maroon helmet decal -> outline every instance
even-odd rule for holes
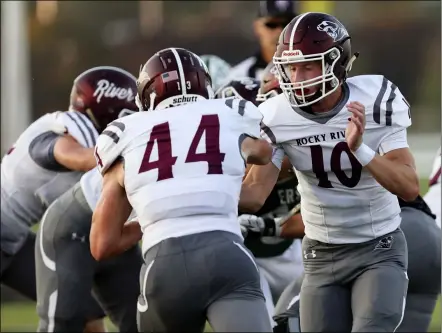
[[[211,78],[206,66],[199,56],[188,50],[180,48],[168,48],[158,52],[149,59],[141,69],[139,75],[137,82],[138,87],[137,92],[136,102],[140,110],[146,111],[166,108],[196,101],[202,99],[208,99],[214,97]]]
[[[74,81],[73,87],[71,92],[69,109],[83,113],[89,117],[98,131],[100,132],[112,121],[126,114],[137,111],[137,107],[135,103],[136,89],[136,78],[128,72],[120,68],[107,66],[93,67],[79,75]]]

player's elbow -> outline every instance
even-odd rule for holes
[[[68,136],[63,136],[58,139],[54,146],[53,153],[55,159],[58,163],[71,170],[76,171],[81,171],[86,172],[95,167],[96,163],[93,151],[93,148],[87,148],[83,147],[77,142],[72,138]]]
[[[91,253],[94,259],[98,261],[104,260],[110,257],[110,251],[109,247],[106,243],[99,239],[95,239],[95,240],[91,239],[90,242],[90,247]]]
[[[407,187],[400,196],[403,200],[407,202],[411,202],[415,200],[419,195],[419,186],[418,182],[415,184],[411,184],[408,186]]]
[[[265,165],[271,162],[272,154],[272,148],[270,144],[263,140],[255,140],[254,144],[250,148],[249,153],[248,151],[247,162],[248,164]]]

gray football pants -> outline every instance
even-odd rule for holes
[[[140,275],[141,294],[138,301],[138,327],[140,332],[203,332],[207,319],[215,332],[272,332],[263,294],[260,287],[260,279],[257,267],[250,252],[245,248],[239,236],[223,231],[208,232],[167,239],[148,250],[145,256],[145,263]]]
[[[408,254],[408,270],[409,282],[404,317],[396,332],[427,332],[430,324],[441,286],[440,272],[441,268],[441,232],[433,219],[421,211],[410,207],[404,207],[401,212],[402,220],[401,227],[407,240]],[[299,296],[302,278],[289,284],[281,296],[275,309],[275,321],[283,327],[285,332],[299,332]]]
[[[407,245],[403,232],[399,229],[391,233],[367,242],[355,244],[327,244],[304,237],[303,246],[305,276],[302,284],[300,296],[300,327],[302,332],[394,332],[400,324],[403,318],[408,283],[407,270]]]
[[[0,265],[1,263],[0,279],[1,283],[11,288],[32,300],[36,302],[36,289],[35,266],[35,257],[34,253],[36,236],[33,232],[29,230],[28,235],[25,241],[21,246],[17,253],[11,255],[2,250],[1,249]]]
[[[110,259],[98,262],[91,256],[89,240],[92,213],[85,199],[80,186],[76,185],[51,204],[43,217],[37,236],[35,251],[37,290],[37,312],[40,318],[39,327],[39,332],[82,332],[87,319],[95,319],[103,316],[103,308],[114,324],[119,328],[119,332],[136,332],[136,304],[139,293],[139,274],[142,263],[142,257],[138,246],[133,247],[121,255]]]
[[[429,327],[437,300],[441,290],[441,230],[436,224],[435,220],[423,212],[419,210],[409,207],[403,207],[401,213],[402,219],[401,228],[404,232],[408,247],[408,270],[409,282],[404,319],[396,332],[427,332]]]

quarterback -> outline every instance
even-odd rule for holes
[[[283,94],[271,98],[258,107],[263,114],[262,134],[274,147],[272,162],[264,166],[253,166],[244,181],[241,196],[240,209],[254,211],[259,209],[276,182],[284,153],[288,155],[297,175],[301,199],[301,212],[305,227],[302,249],[305,276],[302,285],[300,297],[301,331],[321,332],[328,331],[394,331],[402,321],[408,283],[407,270],[407,246],[405,238],[399,227],[401,222],[400,209],[396,195],[409,202],[418,196],[419,186],[413,158],[407,145],[406,130],[411,124],[409,105],[395,84],[379,74],[346,78],[358,54],[351,55],[350,37],[345,27],[333,16],[321,13],[305,13],[294,18],[281,33],[273,61],[278,71],[278,77]]]
[[[226,332],[232,331],[271,332],[271,327],[260,285],[258,270],[251,253],[245,248],[237,218],[238,200],[246,163],[267,164],[271,159],[272,149],[269,143],[259,138],[262,115],[253,103],[236,99],[215,99],[210,75],[202,60],[195,54],[185,49],[169,48],[158,52],[147,61],[139,74],[137,103],[141,111],[110,124],[98,139],[96,147],[97,166],[103,177],[103,190],[93,215],[90,242],[92,255],[99,260],[118,254],[132,246],[142,237],[142,250],[145,263],[140,274],[140,296],[137,302],[139,332],[203,332],[207,318],[215,331]],[[125,223],[133,207],[140,223]]]

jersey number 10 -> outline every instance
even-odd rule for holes
[[[224,161],[225,153],[220,152],[220,145],[219,141],[220,129],[220,125],[218,115],[203,115],[198,128],[191,143],[185,162],[185,163],[200,162],[204,161],[208,163],[208,174],[223,174],[222,163]],[[173,173],[172,166],[176,163],[177,157],[172,155],[172,142],[170,133],[169,122],[164,122],[153,127],[149,138],[141,165],[139,169],[139,173],[147,172],[154,169],[158,169],[158,176],[157,181],[173,178]],[[205,132],[205,153],[197,153],[197,147],[201,140]],[[150,159],[155,143],[157,144],[158,154],[158,160],[152,162]]]
[[[351,152],[346,142],[340,142],[335,145],[332,151],[330,162],[331,171],[334,173],[343,186],[351,188],[355,187],[359,183],[361,176],[362,166]],[[324,161],[322,149],[321,145],[315,145],[311,146],[310,145],[312,161],[312,169],[319,181],[317,186],[325,188],[334,188],[328,178],[328,176],[324,169]],[[350,161],[352,173],[351,177],[348,177],[341,167],[341,156],[344,151],[346,153]]]

